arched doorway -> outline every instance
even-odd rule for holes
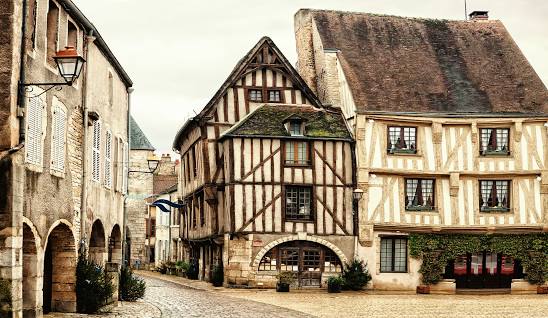
[[[34,317],[39,316],[42,308],[42,270],[40,270],[40,264],[37,241],[39,239],[32,230],[30,226],[23,222],[23,257],[22,261],[23,273],[22,287],[23,295],[23,317]]]
[[[126,226],[125,233],[125,244],[126,244],[124,248],[125,248],[124,255],[124,264],[128,266],[131,266],[131,234],[129,229],[130,228]]]
[[[323,245],[315,242],[298,240],[294,240],[280,244],[272,248],[264,254],[258,266],[257,273],[263,275],[270,273],[274,275],[279,272],[289,271],[294,273],[297,279],[295,284],[299,287],[320,287],[326,276],[339,275],[342,271],[342,262],[335,252]]]
[[[108,261],[111,262],[119,263],[120,265],[122,258],[122,250],[121,233],[119,225],[115,225],[112,230],[109,238],[108,257]]]
[[[90,259],[94,262],[99,265],[103,265],[105,260],[106,245],[105,242],[105,234],[103,225],[100,220],[97,220],[93,223],[90,237],[89,254]]]
[[[43,310],[45,314],[51,311],[68,312],[76,312],[76,297],[75,292],[77,255],[73,233],[67,224],[61,222],[49,234],[45,251],[44,262],[43,295]]]

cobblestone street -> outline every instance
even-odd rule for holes
[[[548,297],[544,295],[419,295],[412,294],[394,295],[371,294],[366,292],[344,292],[340,294],[329,294],[324,291],[311,290],[277,293],[273,290],[248,290],[220,288],[214,289],[207,283],[186,280],[178,277],[145,272],[140,272],[147,284],[146,297],[141,301],[133,303],[122,303],[110,313],[90,316],[75,314],[49,314],[47,318],[74,317],[110,317],[131,318],[144,317],[148,318],[165,317],[300,317],[375,317],[383,318],[396,317],[505,317],[542,318],[547,317],[548,307]]]

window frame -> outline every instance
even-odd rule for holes
[[[246,96],[249,102],[254,102],[259,103],[264,102],[265,98],[263,89],[261,88],[248,88],[247,91]],[[251,96],[252,92],[258,92],[261,94],[261,98],[259,99],[252,99]]]
[[[380,273],[409,273],[409,242],[408,237],[404,236],[386,236],[380,237],[379,258],[379,269]],[[401,271],[395,271],[396,266],[395,262],[396,258],[396,240],[405,240],[405,270]],[[390,264],[391,270],[383,270],[383,253],[382,244],[383,240],[391,240],[391,255]]]
[[[392,155],[414,155],[418,154],[417,146],[418,136],[418,127],[416,126],[394,125],[387,125],[386,134],[387,139],[386,137],[387,142],[386,147],[387,154]],[[399,128],[400,130],[409,129],[413,129],[414,131],[414,144],[415,148],[413,149],[407,149],[391,148],[392,143],[390,139],[390,129],[392,128]],[[401,130],[400,133],[401,135]]]
[[[404,203],[405,211],[411,212],[432,211],[436,211],[436,179],[434,178],[423,178],[411,177],[407,177],[405,178],[404,179]],[[425,180],[431,180],[432,182],[432,205],[429,207],[414,206],[410,207],[407,205],[408,193],[408,189],[407,182],[413,180],[418,180],[421,184],[421,188],[422,190],[422,181]]]
[[[306,141],[295,139],[284,140],[283,156],[283,160],[284,166],[293,167],[311,167],[312,165],[311,145],[309,141]],[[304,144],[306,148],[305,152],[307,157],[299,163],[299,144]],[[292,154],[293,152],[293,160],[288,160],[287,155],[292,152],[288,150],[291,144],[293,145]]]
[[[481,213],[509,213],[512,209],[512,180],[508,179],[478,179],[479,197],[478,199],[479,203],[479,209]],[[482,183],[485,182],[490,182],[488,181],[495,182],[507,182],[507,203],[506,207],[491,207],[489,206],[485,208],[482,205],[483,198],[482,191]]]
[[[283,102],[282,90],[280,89],[267,89],[266,92],[266,99],[268,103],[283,103],[284,101]],[[270,93],[273,92],[277,92],[279,95],[279,100],[272,100],[270,97]]]
[[[478,136],[479,142],[479,155],[483,157],[495,156],[506,157],[511,155],[511,131],[510,127],[490,127],[484,126],[486,127],[479,127],[479,132]],[[496,137],[499,130],[507,132],[507,141],[506,150],[483,150],[483,132],[488,129],[495,130],[495,135]],[[487,148],[489,145],[489,140],[486,146]]]
[[[289,185],[284,185],[283,190],[283,222],[287,221],[307,223],[308,222],[315,222],[316,217],[315,212],[314,187],[311,185],[305,185],[287,184]],[[307,218],[299,218],[291,217],[291,215],[288,215],[287,199],[288,189],[297,189],[297,200],[299,200],[300,196],[301,190],[308,189],[310,190],[309,213]],[[297,201],[297,210],[299,208],[298,203]]]

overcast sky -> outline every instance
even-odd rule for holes
[[[291,62],[295,65],[296,53],[293,23],[293,15],[299,8],[315,8],[365,12],[405,16],[447,19],[464,19],[464,0],[280,0],[276,1],[240,0],[73,0],[97,28],[134,82],[132,114],[159,153],[170,152],[174,136],[188,117],[202,109],[220,86],[240,58],[264,35],[270,36]],[[490,18],[503,21],[506,27],[544,82],[548,84],[548,0],[468,0],[468,12],[475,10],[489,10]]]

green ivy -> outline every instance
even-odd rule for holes
[[[428,285],[438,283],[443,277],[444,269],[450,260],[467,253],[478,253],[484,251],[503,254],[520,260],[526,273],[526,278],[530,283],[540,285],[548,280],[548,234],[543,232],[538,234],[509,234],[505,235],[499,234],[472,235],[466,234],[411,234],[409,238],[409,250],[412,257],[423,260],[420,270],[422,283]]]

